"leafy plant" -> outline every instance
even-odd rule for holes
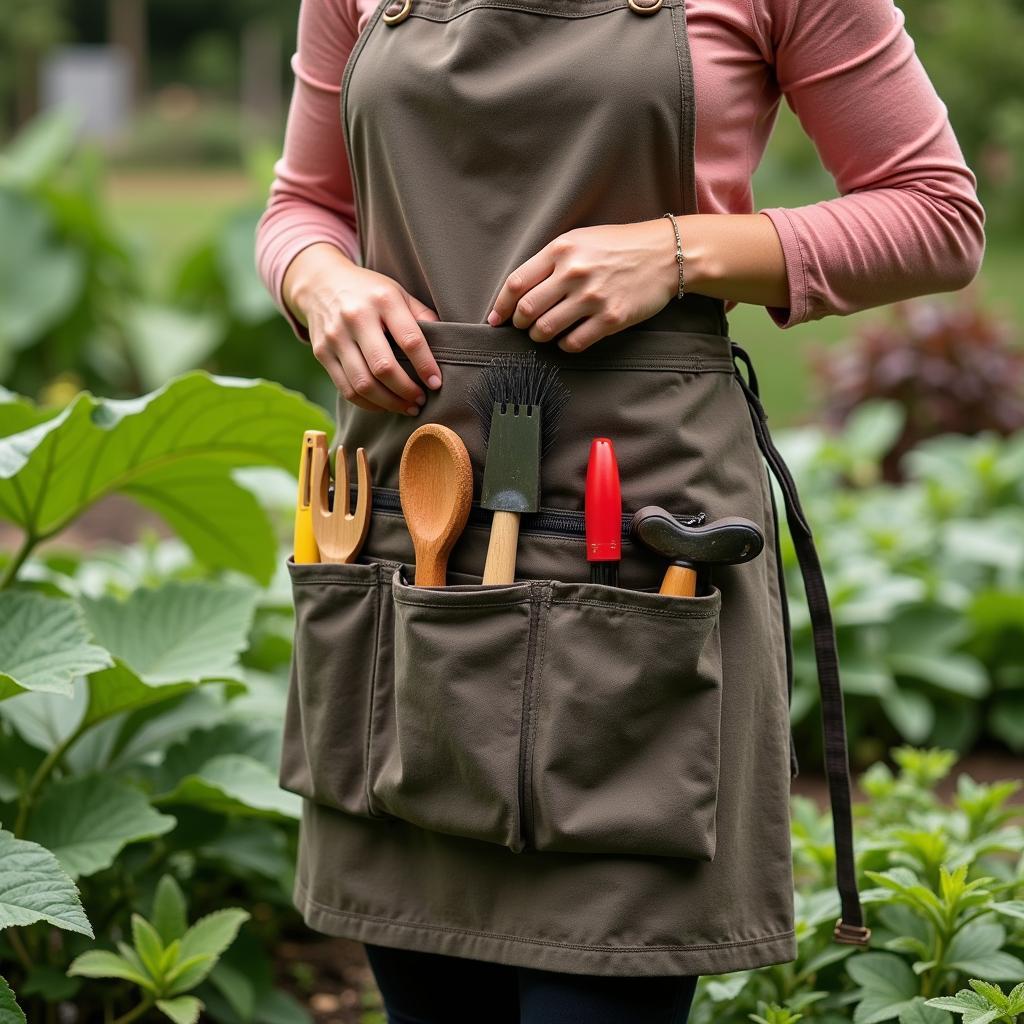
[[[976,289],[967,288],[953,300],[928,299],[891,305],[887,320],[872,321],[842,346],[819,346],[808,351],[821,399],[821,412],[828,425],[841,426],[858,406],[875,398],[898,402],[905,414],[903,428],[882,456],[883,478],[899,480],[901,456],[926,438],[949,433],[973,435],[985,431],[1007,436],[1024,426],[1024,353],[1013,343],[1011,326],[990,314],[981,303]]]
[[[980,992],[1000,980],[1018,981],[1024,971],[1024,834],[1011,799],[1021,786],[1017,779],[983,785],[960,773],[956,797],[948,806],[939,800],[935,790],[956,761],[952,751],[903,747],[890,752],[899,769],[896,775],[884,762],[873,765],[863,777],[868,800],[854,803],[859,841],[856,862],[862,900],[872,932],[868,950],[834,943],[831,932],[839,912],[830,816],[806,798],[793,795],[793,854],[797,889],[794,907],[798,953],[796,961],[755,970],[702,976],[690,1016],[690,1024],[745,1024],[749,1020],[801,1020],[820,1024],[871,1024],[892,1020],[902,1024],[955,1024],[947,1005],[935,999],[962,995],[957,988],[968,983]]]
[[[75,1020],[133,1020],[160,1011],[175,1021],[195,1021],[201,1001],[222,1024],[301,1024],[309,1019],[291,999],[273,991],[262,951],[249,949],[241,967],[218,959],[249,912],[219,910],[231,886],[244,880],[267,902],[289,908],[299,801],[278,787],[279,730],[290,654],[290,597],[278,578],[287,524],[277,512],[281,494],[264,474],[284,474],[293,500],[295,455],[305,425],[326,425],[323,410],[273,383],[213,377],[196,371],[136,400],[110,401],[81,393],[63,410],[39,407],[7,392],[0,399],[0,515],[23,530],[22,544],[7,561],[0,597],[0,814],[14,829],[0,834],[0,955],[14,962],[13,980],[33,1018],[78,1010]],[[144,548],[81,557],[39,549],[95,502],[114,493],[127,494],[161,513],[179,537]],[[174,879],[182,879],[208,910],[192,929],[184,929],[183,899]],[[53,929],[69,931],[72,937],[57,943]],[[92,924],[82,906],[96,908]]]
[[[987,1024],[998,1021],[1007,1024],[1017,1024],[1020,1015],[1024,1013],[1024,982],[1018,983],[1008,995],[1004,994],[1000,986],[993,985],[971,978],[970,989],[962,989],[953,997],[940,997],[926,1001],[928,1005],[941,1007],[963,1015],[964,1021],[970,1024]]]
[[[67,975],[128,981],[140,989],[140,1002],[136,1008],[121,1016],[116,1024],[125,1024],[140,1017],[153,1006],[176,1024],[195,1024],[203,1007],[202,1001],[190,993],[211,974],[223,953],[234,940],[240,927],[250,916],[245,910],[227,909],[209,914],[188,928],[186,900],[173,876],[163,875],[157,887],[149,920],[136,912],[131,917],[132,944],[118,943],[119,952],[93,950],[80,954],[68,968]]]
[[[776,442],[796,478],[822,562],[832,608],[855,759],[863,763],[877,759],[887,744],[898,739],[964,751],[987,732],[1019,752],[1024,746],[1024,430],[1010,437],[945,435],[925,441],[905,456],[905,481],[899,486],[881,480],[880,460],[903,423],[900,405],[878,400],[860,406],[838,433],[813,426],[778,432]],[[796,554],[785,528],[780,539],[789,596],[795,660],[792,718],[807,764],[816,755],[821,731],[812,727],[818,690],[811,629]]]

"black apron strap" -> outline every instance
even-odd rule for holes
[[[802,509],[794,480],[770,436],[766,413],[760,400],[757,379],[749,354],[729,338],[733,360],[741,359],[746,366],[747,380],[736,370],[736,376],[746,397],[759,447],[767,463],[778,480],[785,502],[788,526],[797,554],[808,602],[820,689],[826,772],[831,803],[836,860],[836,875],[842,913],[833,932],[836,942],[867,945],[871,932],[865,925],[856,882],[851,805],[851,792],[844,710],[835,635],[824,579],[810,528]],[[792,659],[788,612],[780,556],[778,565],[786,635],[789,684],[792,688]],[[775,521],[776,550],[778,554],[778,525]]]

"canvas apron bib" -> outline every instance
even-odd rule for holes
[[[296,639],[281,766],[281,785],[305,797],[295,899],[312,928],[365,941],[565,971],[612,974],[708,974],[795,959],[788,786],[797,769],[789,723],[792,662],[774,502],[764,459],[779,477],[807,586],[819,663],[842,912],[839,941],[864,940],[852,858],[847,757],[834,639],[821,574],[793,484],[769,437],[750,359],[730,338],[722,301],[693,293],[576,355],[534,341],[509,322],[492,329],[484,320],[507,274],[561,233],[577,227],[696,212],[693,87],[684,0],[382,0],[354,46],[342,82],[342,113],[365,265],[394,279],[436,311],[441,320],[420,322],[445,379],[417,418],[362,410],[338,397],[336,443],[367,450],[374,478],[372,522],[363,551],[353,565],[288,565],[296,604]],[[495,353],[532,351],[557,363],[572,396],[542,470],[541,511],[523,515],[514,584],[480,586],[491,514],[475,501],[469,524],[451,555],[446,587],[413,587],[414,555],[398,498],[398,467],[405,440],[419,424],[434,420],[456,429],[469,449],[479,498],[486,447],[466,392]],[[743,565],[713,567],[709,591],[689,599],[658,594],[665,561],[627,536],[633,511],[657,503],[691,524],[737,514],[758,522],[767,536],[762,555]],[[620,587],[591,584],[585,556],[583,494],[590,440],[612,437],[620,466],[624,514]]]

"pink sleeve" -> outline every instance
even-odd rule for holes
[[[256,231],[256,262],[261,278],[300,339],[309,341],[308,331],[290,314],[280,291],[288,265],[301,250],[316,242],[331,242],[358,263],[359,248],[351,179],[340,113],[340,86],[344,67],[357,37],[355,0],[302,0],[299,14],[297,51],[292,59],[295,82],[287,122],[282,157],[278,160],[267,206]]]
[[[789,308],[765,307],[782,329],[833,314],[843,315],[915,296],[959,289],[976,277],[985,248],[985,212],[976,195],[976,177],[967,166],[943,104],[916,53],[912,39],[904,29],[904,13],[889,0],[752,0],[755,25],[782,91],[838,187],[839,197],[803,206],[758,210],[771,219],[781,239],[789,278]]]

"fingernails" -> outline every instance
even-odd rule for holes
[[[429,377],[427,381],[428,386],[432,389],[438,389],[441,385],[441,379],[438,375],[434,374]]]
[[[496,326],[500,321],[499,316],[496,311],[492,309],[489,313],[487,317],[487,322],[492,326]]]
[[[419,415],[420,407],[416,405],[412,405],[406,408],[407,413],[412,416]]]
[[[419,406],[423,406],[426,401],[426,395],[420,392],[417,396],[416,400]]]

